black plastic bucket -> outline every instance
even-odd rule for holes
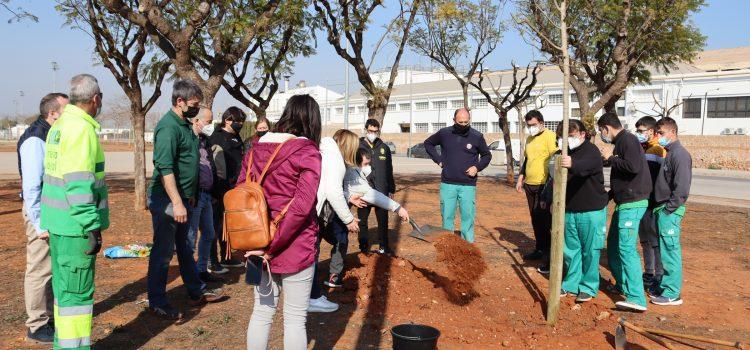
[[[393,341],[393,350],[433,350],[437,349],[437,342],[440,335],[440,331],[433,327],[425,325],[415,324],[403,324],[393,327],[391,330]]]

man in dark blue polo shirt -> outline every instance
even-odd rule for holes
[[[491,160],[491,154],[482,133],[470,127],[471,116],[467,109],[461,108],[454,111],[454,125],[440,130],[424,141],[425,149],[435,163],[439,164],[442,168],[440,190],[442,223],[443,229],[453,231],[456,207],[458,203],[461,213],[461,235],[467,241],[473,243],[474,239],[474,229],[476,186],[477,174],[488,166]],[[437,153],[436,146],[441,145],[441,154]]]

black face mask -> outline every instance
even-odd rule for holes
[[[239,133],[243,127],[243,124],[239,123],[233,123],[229,126],[237,133]]]
[[[188,110],[183,112],[182,114],[183,118],[187,119],[191,119],[198,115],[199,109],[199,107],[197,106],[190,106],[192,107],[188,107]]]
[[[454,133],[459,134],[464,134],[469,131],[470,125],[463,125],[456,123],[453,126]]]
[[[262,137],[269,132],[267,131],[257,131],[256,134],[258,137]]]

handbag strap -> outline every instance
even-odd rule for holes
[[[288,139],[277,146],[266,163],[258,179],[253,181],[260,184],[263,180],[273,161],[278,154],[282,147],[288,142],[293,139]],[[252,162],[254,153],[254,149],[255,148],[251,149],[251,153],[248,161],[246,178],[251,179],[252,173],[251,168],[252,170]]]

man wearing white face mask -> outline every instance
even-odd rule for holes
[[[515,189],[520,193],[525,192],[530,213],[536,244],[534,251],[523,256],[524,260],[542,260],[542,266],[537,270],[545,274],[549,272],[549,253],[551,241],[551,213],[547,202],[541,196],[549,176],[549,170],[548,163],[557,150],[555,133],[545,128],[543,115],[538,110],[531,110],[525,116],[525,120],[529,133],[526,143],[524,154],[524,161],[520,169],[520,173]]]
[[[199,150],[198,193],[194,200],[189,200],[188,215],[189,226],[187,239],[189,247],[194,251],[199,228],[201,233],[198,245],[198,257],[196,268],[199,278],[205,283],[222,281],[220,277],[215,277],[207,271],[210,256],[210,252],[215,233],[213,222],[212,197],[213,179],[213,160],[208,139],[214,132],[211,109],[201,108],[192,122],[194,132],[199,138]]]

